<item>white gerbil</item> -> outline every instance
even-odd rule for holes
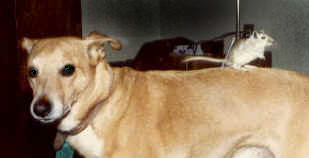
[[[183,62],[187,62],[199,60],[223,63],[232,67],[239,70],[243,70],[245,71],[255,66],[250,65],[246,65],[249,63],[254,60],[258,58],[265,59],[264,53],[265,47],[270,46],[271,46],[274,40],[273,38],[263,32],[258,32],[254,31],[250,36],[251,37],[247,38],[241,39],[235,42],[235,43],[231,49],[231,51],[230,55],[225,58],[227,59],[218,59],[209,57],[201,56],[194,56],[188,57],[183,60]]]

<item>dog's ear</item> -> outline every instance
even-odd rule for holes
[[[119,41],[113,38],[108,37],[95,32],[93,33],[92,33],[84,39],[84,43],[85,41],[88,48],[88,53],[90,60],[91,64],[96,65],[98,62],[99,61],[104,58],[106,54],[105,55],[104,47],[105,43],[107,43],[115,50],[119,50],[121,49],[121,45]]]
[[[117,40],[113,38],[105,36],[106,35],[102,35],[96,32],[93,32],[89,34],[86,38],[86,40],[91,41],[99,42],[103,45],[105,43],[109,43],[114,50],[120,50],[121,48],[121,43]]]
[[[38,40],[36,40],[24,37],[21,42],[21,47],[25,50],[26,50],[28,54],[30,54],[32,49],[34,45]]]

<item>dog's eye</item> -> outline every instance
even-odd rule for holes
[[[73,74],[75,71],[75,67],[73,65],[69,64],[65,65],[61,71],[61,74],[64,76],[69,76],[73,75]]]
[[[35,68],[31,67],[32,68],[29,68],[28,72],[28,76],[32,78],[37,77],[38,73],[38,72]]]
[[[261,39],[263,39],[263,40],[267,38],[264,36],[262,36]]]

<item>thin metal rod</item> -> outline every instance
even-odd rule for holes
[[[240,8],[239,10],[240,4],[240,0],[236,0],[236,8],[235,6],[236,12],[236,37],[235,35],[236,40],[239,40],[240,38]]]

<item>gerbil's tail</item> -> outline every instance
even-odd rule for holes
[[[186,57],[181,61],[184,62],[188,62],[200,60],[201,61],[207,61],[219,63],[224,63],[227,61],[224,59],[220,59],[208,57],[202,56],[189,56],[191,57]]]

